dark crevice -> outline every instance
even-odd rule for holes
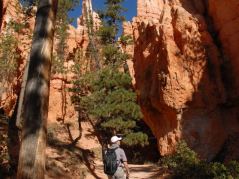
[[[220,49],[222,49],[222,45],[219,38],[219,33],[216,29],[212,18],[209,14],[209,8],[208,10],[209,4],[208,0],[202,0],[203,4],[204,4],[205,8],[204,14],[202,14],[204,17],[207,25],[208,31],[212,37],[214,43],[218,48],[220,51],[218,51],[222,54],[223,53]]]
[[[226,92],[227,98],[226,102],[225,103],[230,100],[230,96],[232,96],[234,87],[234,82],[235,80],[232,73],[231,73],[233,68],[231,62],[231,61],[228,56],[224,53],[223,47],[219,37],[219,33],[221,33],[217,30],[216,29],[215,24],[212,17],[210,16],[209,11],[209,4],[208,0],[202,0],[203,3],[205,7],[205,10],[203,14],[205,21],[207,25],[207,29],[212,38],[213,41],[218,50],[219,56],[218,56],[221,63],[220,67],[221,79],[224,88]]]
[[[238,148],[234,146],[238,146],[239,142],[239,133],[233,133],[228,136],[221,149],[218,153],[213,160],[215,162],[227,162],[232,158],[238,160],[239,160],[239,157]]]
[[[212,18],[207,14],[205,17],[208,27],[208,31],[210,34],[213,40],[213,41],[216,46],[218,50],[220,63],[220,76],[224,89],[225,89],[226,97],[225,103],[226,103],[231,100],[231,97],[229,96],[232,96],[234,87],[234,82],[235,80],[232,73],[231,73],[233,68],[231,62],[231,61],[225,53],[224,54],[223,48],[221,42],[219,38],[219,32],[215,29]]]

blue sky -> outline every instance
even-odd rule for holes
[[[127,13],[126,11],[125,15],[127,21],[131,21],[134,16],[136,16],[136,1],[138,0],[125,0],[123,4],[123,6],[127,9]],[[102,9],[104,6],[104,4],[105,0],[92,0],[92,5],[94,10],[98,9]],[[80,4],[79,6],[75,8],[75,10],[69,13],[70,16],[76,18],[80,16],[81,14],[81,6],[82,0],[80,0]],[[76,26],[76,19],[73,23],[74,26]]]

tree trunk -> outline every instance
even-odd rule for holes
[[[29,60],[27,60],[26,66],[24,71],[22,83],[20,92],[19,101],[17,108],[16,124],[16,127],[17,125],[18,129],[22,129],[23,120],[22,115],[23,109],[22,109],[23,107],[24,97],[26,86],[28,76],[29,64]]]
[[[17,107],[17,106],[19,102],[19,97],[15,106],[14,111],[11,117],[8,121],[8,147],[9,161],[11,169],[11,175],[13,175],[14,176],[11,176],[15,178],[17,170],[19,155],[20,146],[19,131],[16,125]]]
[[[0,32],[1,30],[2,23],[3,15],[3,0],[0,0]]]
[[[23,117],[24,121],[22,135],[22,139],[19,160],[17,179],[43,179],[45,171],[45,157],[46,139],[47,125],[46,127],[48,113],[49,91],[49,87],[51,66],[52,54],[55,18],[57,9],[58,0],[40,0],[39,3],[37,12],[36,17],[36,21],[31,51],[30,55],[30,59],[28,75],[25,94],[23,110]]]

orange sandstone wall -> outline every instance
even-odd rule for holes
[[[35,18],[34,14],[31,18],[26,19],[23,13],[18,0],[3,0],[3,9],[5,9],[0,12],[3,12],[2,24],[0,34],[6,32],[6,28],[7,24],[11,21],[21,22],[25,22],[29,26],[23,29],[19,34],[15,34],[18,39],[19,45],[19,52],[20,56],[18,62],[18,70],[16,78],[13,82],[11,87],[5,87],[13,89],[8,93],[0,91],[0,108],[3,108],[6,114],[10,116],[12,113],[18,96],[20,92],[21,88],[22,79],[28,56],[30,52],[31,44],[31,40],[27,37],[32,34],[34,28],[35,22]],[[52,122],[58,120],[68,120],[72,118],[77,119],[77,115],[73,105],[71,103],[71,95],[67,88],[70,87],[70,83],[74,77],[73,73],[69,73],[65,75],[60,74],[56,74],[51,76],[49,107],[49,120]],[[84,24],[85,19],[86,9],[90,10],[93,16],[96,28],[100,22],[97,14],[92,11],[91,1],[87,0],[83,0],[84,8],[82,11],[83,16],[79,17],[77,20],[77,26],[76,28],[70,25],[69,26],[69,37],[67,40],[67,47],[66,60],[63,65],[69,69],[70,69],[74,62],[68,58],[74,56],[76,50],[79,49],[85,51],[88,45],[89,41],[87,33],[87,28],[85,22]],[[55,39],[54,44],[55,48],[57,43],[57,39]],[[36,7],[34,7],[32,11],[36,11]]]
[[[6,12],[6,9],[8,5],[9,0],[1,0],[0,5],[0,32],[4,21],[2,20],[4,20],[4,16]]]
[[[214,25],[215,29],[215,33],[217,34],[221,47],[222,45],[223,58],[224,66],[225,70],[230,70],[231,75],[226,73],[225,82],[231,83],[225,87],[229,90],[228,97],[232,99],[238,97],[239,93],[238,88],[239,90],[239,80],[238,76],[239,72],[239,50],[238,52],[239,44],[239,7],[239,1],[235,0],[225,1],[227,0],[219,0],[217,1],[213,0],[209,0],[209,13],[213,20]]]
[[[19,3],[17,0],[3,0],[2,3],[3,3],[2,18],[0,33],[0,37],[7,33],[11,33],[16,37],[17,41],[17,49],[16,49],[19,54],[19,56],[17,60],[17,69],[16,76],[11,83],[7,84],[0,84],[0,108],[4,108],[6,115],[11,115],[16,102],[17,96],[19,94],[23,75],[30,49],[31,39],[29,39],[29,36],[31,36],[35,22],[33,17],[29,17],[26,22],[26,18],[23,13]],[[13,22],[20,23],[25,22],[26,28],[23,29],[18,32],[14,32],[13,30],[9,31],[8,26],[11,21]]]
[[[68,49],[66,60],[63,65],[69,70],[67,74],[63,75],[59,74],[52,75],[52,78],[50,84],[50,91],[48,120],[51,122],[60,121],[68,122],[73,120],[78,121],[78,115],[71,100],[72,93],[68,90],[72,85],[72,80],[74,79],[75,75],[70,71],[71,67],[75,64],[75,61],[69,57],[74,56],[77,50],[81,50],[84,56],[89,44],[88,28],[87,30],[86,18],[87,14],[91,13],[93,20],[94,24],[94,28],[99,28],[100,21],[97,13],[93,11],[92,7],[91,0],[82,0],[82,15],[77,20],[77,27],[75,28],[71,25],[69,25],[69,36],[67,40],[67,51]],[[84,59],[77,59],[79,63],[83,66],[87,63]]]
[[[238,54],[237,50],[238,34],[236,31],[239,27],[238,18],[238,0],[229,1],[223,0],[216,1],[212,0],[207,3],[202,0],[138,0],[137,7],[138,11],[137,15],[130,24],[125,25],[125,31],[131,31],[134,38],[134,53],[133,57],[136,85],[136,89],[140,103],[146,122],[150,127],[158,140],[158,148],[161,154],[164,155],[171,153],[174,149],[177,142],[181,139],[183,139],[204,158],[213,159],[216,155],[220,153],[225,143],[232,135],[236,135],[239,131],[238,118],[238,105],[233,103],[233,106],[229,105],[232,100],[238,99],[238,79],[233,78],[238,74]],[[230,66],[225,68],[225,63],[231,64]],[[231,91],[235,91],[234,95],[230,95]],[[227,56],[227,61],[225,62],[225,56]],[[229,82],[229,87],[225,85]]]

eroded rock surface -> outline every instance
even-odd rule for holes
[[[236,31],[239,27],[238,18],[238,1],[234,0],[229,2],[225,0],[216,1],[212,0],[207,3],[202,0],[173,0],[169,1],[157,0],[138,0],[137,15],[133,20],[131,26],[128,23],[126,31],[131,31],[134,38],[134,54],[133,58],[134,64],[136,87],[140,103],[146,122],[150,127],[158,140],[158,147],[161,154],[164,155],[171,153],[174,149],[177,142],[181,139],[185,139],[192,148],[194,149],[204,158],[212,159],[219,153],[225,142],[232,133],[238,132],[239,128],[238,120],[239,116],[238,112],[238,103],[232,101],[238,101],[238,79],[234,78],[238,72],[238,36]]]
[[[77,116],[78,114],[73,105],[71,99],[72,93],[67,89],[72,88],[72,81],[75,76],[71,69],[76,63],[80,64],[82,68],[88,63],[85,58],[77,57],[77,53],[81,53],[84,57],[90,42],[89,34],[88,33],[89,31],[87,22],[89,18],[93,18],[94,24],[91,26],[95,29],[99,28],[100,22],[99,17],[97,13],[93,11],[92,6],[91,0],[82,0],[82,14],[77,20],[77,26],[76,28],[69,24],[69,32],[68,30],[69,35],[67,39],[67,47],[66,60],[64,63],[64,67],[69,71],[65,74],[56,74],[52,75],[50,86],[49,110],[48,117],[49,121],[53,122],[57,120],[57,121],[68,122],[73,119],[77,121],[78,120]]]
[[[31,40],[31,36],[33,31],[35,21],[33,16],[29,15],[28,17],[24,16],[23,10],[17,0],[13,0],[9,1],[7,0],[2,1],[3,5],[1,24],[0,37],[4,38],[7,36],[11,36],[15,37],[16,43],[16,49],[9,49],[9,55],[11,56],[14,50],[18,56],[15,60],[16,60],[16,70],[14,79],[8,82],[1,80],[0,89],[0,108],[3,108],[6,114],[7,115],[11,115],[17,99],[17,95],[19,95],[21,87],[22,78],[24,73],[24,69],[26,65],[30,49]],[[32,9],[31,15],[33,14],[35,9]],[[21,28],[20,25],[22,25],[27,28]],[[15,25],[15,29],[11,27]],[[3,60],[5,59],[0,59]]]
[[[183,139],[204,158],[211,159],[215,157],[221,157],[227,160],[231,158],[239,158],[237,150],[239,141],[234,139],[238,138],[239,132],[239,81],[237,77],[239,70],[239,53],[238,49],[239,33],[239,4],[238,0],[169,0],[137,0],[137,17],[133,18],[132,23],[124,23],[124,29],[125,34],[132,34],[134,39],[134,45],[125,49],[133,56],[133,63],[129,61],[131,75],[134,75],[135,86],[138,97],[146,122],[152,130],[158,141],[158,148],[162,156],[171,153],[179,140]],[[72,118],[77,119],[76,112],[70,100],[71,94],[67,91],[63,91],[69,86],[74,75],[69,73],[65,75],[52,75],[49,108],[49,120],[67,120]],[[5,94],[1,94],[0,106],[10,115],[20,90],[20,86],[31,43],[27,37],[34,27],[34,15],[27,23],[29,31],[22,31],[18,37],[20,42],[19,49],[18,73],[9,96]],[[89,43],[88,31],[85,17],[90,13],[94,19],[96,29],[100,23],[97,14],[93,12],[90,0],[83,0],[83,16],[79,18],[77,29],[70,25],[67,57],[73,56],[77,49],[85,50]],[[1,33],[5,33],[6,25],[10,20],[21,21],[24,16],[16,12],[17,0],[3,0],[1,6]],[[74,63],[68,58],[64,65],[70,68]]]
[[[7,116],[11,116],[13,110],[16,103],[17,97],[20,93],[24,70],[26,66],[31,47],[31,40],[34,27],[35,23],[35,13],[37,9],[36,7],[32,7],[31,12],[27,17],[18,1],[16,0],[7,1],[9,0],[5,0],[1,2],[3,6],[1,10],[2,19],[0,35],[8,32],[8,27],[11,22],[18,23],[24,22],[24,27],[19,33],[13,32],[13,34],[16,38],[18,43],[18,49],[20,57],[17,60],[17,75],[13,82],[4,86],[3,92],[0,89],[0,108],[3,108]],[[76,117],[76,112],[70,98],[72,94],[66,89],[71,86],[72,79],[74,78],[74,74],[71,71],[66,74],[52,74],[51,79],[50,91],[49,108],[49,119],[51,121],[68,119]],[[69,29],[68,31],[69,35],[66,41],[67,46],[65,56],[66,61],[62,62],[67,70],[70,70],[74,63],[74,57],[78,51],[82,51],[84,56],[89,44],[88,27],[86,23],[87,19],[87,14],[92,15],[94,23],[93,27],[98,29],[100,22],[98,15],[93,11],[92,6],[90,0],[83,0],[82,3],[83,8],[82,11],[82,15],[77,20],[77,26],[76,28],[69,24]],[[58,41],[56,38],[54,41],[54,52],[57,46]],[[8,93],[7,89],[11,89]],[[81,62],[83,64],[87,62]]]

